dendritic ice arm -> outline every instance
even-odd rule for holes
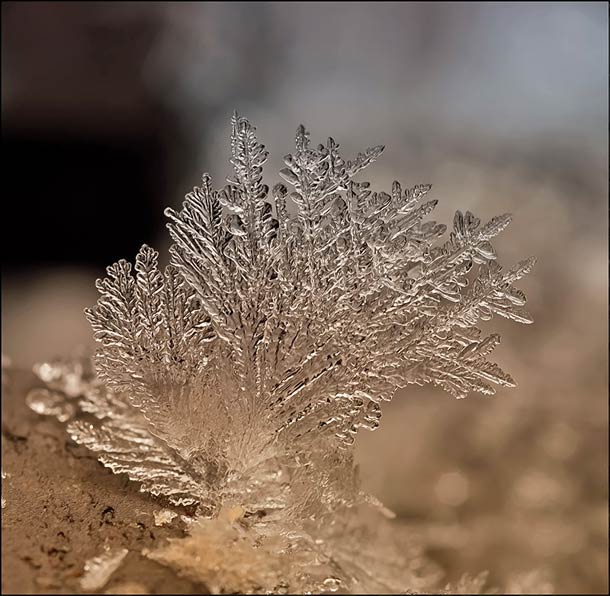
[[[200,300],[173,267],[168,267],[163,275],[157,268],[158,253],[144,245],[136,257],[135,277],[128,262],[120,261],[107,269],[108,277],[97,281],[97,287],[101,294],[98,304],[86,312],[99,347],[94,358],[99,379],[113,392],[123,392],[127,395],[130,405],[141,412],[155,435],[184,452],[194,447],[191,440],[198,432],[190,422],[195,414],[203,415],[204,399],[190,395],[192,391],[207,384],[212,367],[208,365],[214,337],[210,332],[209,316],[203,311]]]
[[[126,473],[131,480],[141,483],[141,491],[164,497],[175,505],[202,505],[202,511],[209,502],[210,497],[205,480],[191,464],[178,453],[152,434],[146,421],[136,410],[126,407],[124,402],[108,392],[101,386],[88,389],[80,400],[80,410],[89,416],[82,416],[70,422],[67,429],[72,439],[97,454],[99,461],[115,473]]]
[[[176,505],[199,505],[200,513],[209,512],[213,505],[207,481],[186,459],[151,432],[149,424],[140,412],[131,406],[125,395],[112,393],[92,375],[89,359],[82,356],[69,361],[55,360],[34,366],[34,373],[47,387],[31,389],[26,398],[26,403],[35,413],[55,417],[61,422],[67,422],[67,431],[74,441],[85,446],[95,453],[101,463],[116,473],[126,473],[130,479],[140,483],[140,490],[164,497]]]

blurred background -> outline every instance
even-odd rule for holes
[[[534,254],[539,258],[534,273],[522,283],[536,324],[526,327],[494,321],[504,340],[496,358],[520,383],[491,399],[476,397],[456,402],[439,390],[419,388],[400,394],[386,409],[380,431],[359,437],[357,449],[364,484],[409,524],[453,580],[462,571],[490,570],[490,584],[552,585],[557,592],[607,592],[608,350],[608,9],[605,3],[203,3],[2,2],[2,141],[4,150],[2,264],[2,351],[18,366],[73,353],[77,345],[90,343],[90,331],[81,310],[97,300],[93,280],[118,258],[133,259],[142,242],[166,249],[163,206],[176,206],[207,170],[221,187],[229,171],[229,117],[235,108],[252,120],[271,153],[267,182],[273,184],[300,122],[309,127],[314,141],[334,136],[349,157],[373,144],[386,144],[384,158],[371,169],[370,180],[388,189],[396,177],[406,184],[433,183],[439,220],[448,220],[456,209],[471,210],[483,219],[508,211],[515,221],[496,244],[503,264]]]

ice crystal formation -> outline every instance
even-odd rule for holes
[[[112,575],[120,566],[128,553],[128,549],[117,549],[113,551],[108,548],[100,555],[88,560],[85,564],[84,569],[84,573],[80,582],[82,590],[91,591],[100,589],[104,587]]]
[[[493,394],[495,385],[514,387],[513,379],[487,358],[500,340],[496,333],[485,337],[476,324],[497,315],[526,324],[532,320],[524,309],[525,295],[512,285],[532,268],[532,258],[503,271],[490,241],[508,226],[511,216],[503,215],[483,224],[471,213],[456,212],[448,238],[445,225],[427,219],[437,203],[426,184],[405,189],[396,181],[388,194],[354,178],[382,155],[382,145],[367,149],[352,160],[342,158],[332,137],[325,145],[311,146],[307,130],[298,127],[294,152],[285,157],[280,182],[271,189],[263,182],[263,167],[268,155],[247,119],[233,115],[231,135],[232,176],[221,190],[213,186],[209,174],[188,194],[180,210],[165,209],[171,239],[169,266],[160,269],[157,252],[144,244],[132,265],[123,259],[107,268],[107,277],[96,282],[101,298],[87,313],[98,346],[94,359],[97,376],[88,379],[68,431],[74,440],[94,450],[104,465],[141,483],[142,489],[164,497],[176,505],[196,505],[201,518],[217,518],[232,510],[263,534],[286,538],[291,529],[336,571],[306,585],[315,591],[354,587],[363,573],[337,555],[319,555],[342,525],[340,513],[365,503],[383,506],[360,490],[351,448],[358,430],[378,427],[383,403],[409,384],[434,383],[460,399],[472,392]],[[72,417],[72,408],[55,402],[51,393],[33,398],[33,409],[58,408],[64,417]],[[251,539],[242,549],[251,550],[259,543]],[[269,581],[266,590],[280,589]],[[377,590],[392,583],[373,584]]]

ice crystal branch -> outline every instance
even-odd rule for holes
[[[449,237],[443,241],[447,226],[427,219],[437,202],[428,198],[431,187],[423,184],[406,190],[396,181],[389,192],[373,191],[368,183],[353,178],[382,155],[383,146],[367,149],[352,160],[343,159],[333,138],[314,148],[304,127],[298,127],[294,152],[284,158],[283,180],[270,191],[262,179],[267,153],[248,120],[234,114],[231,124],[231,177],[222,189],[213,188],[209,174],[188,194],[180,210],[167,209],[171,264],[161,272],[156,251],[144,245],[137,256],[134,270],[125,260],[108,267],[108,276],[96,283],[101,298],[87,313],[99,346],[95,360],[99,378],[112,393],[124,396],[127,406],[120,416],[107,415],[102,426],[81,422],[71,424],[72,437],[99,452],[101,461],[179,502],[197,502],[212,509],[223,503],[300,515],[312,508],[327,512],[338,503],[354,503],[361,499],[351,461],[351,445],[358,430],[378,427],[382,402],[391,399],[396,390],[410,384],[435,383],[459,399],[471,392],[494,394],[494,385],[513,386],[513,379],[487,357],[500,341],[497,333],[485,337],[476,325],[496,315],[529,324],[524,294],[513,286],[534,265],[531,258],[503,272],[490,241],[507,227],[511,216],[501,215],[482,225],[471,213],[456,213]]]

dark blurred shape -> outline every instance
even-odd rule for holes
[[[143,73],[147,56],[163,24],[155,9],[144,10],[132,4],[41,2],[23,3],[11,2],[2,4],[2,87],[2,138],[4,153],[3,199],[4,221],[15,222],[24,237],[16,248],[12,235],[3,234],[4,269],[64,264],[104,266],[121,257],[131,258],[142,242],[153,242],[160,226],[157,207],[164,201],[170,172],[166,141],[180,136],[171,114],[158,102],[145,83]]]
[[[98,269],[119,258],[132,258],[142,242],[157,244],[164,225],[159,212],[166,203],[177,204],[204,167],[201,160],[209,122],[247,101],[255,102],[272,88],[271,67],[283,63],[277,51],[277,32],[269,28],[270,7],[263,4],[194,3],[8,2],[2,3],[2,138],[5,157],[3,188],[5,221],[21,222],[29,238],[16,251],[4,234],[4,271],[26,273],[29,267],[90,265]]]
[[[24,236],[16,248],[14,236],[3,234],[4,265],[9,269],[16,267],[58,265],[67,263],[103,266],[121,257],[129,258],[136,253],[143,239],[152,241],[159,219],[150,202],[160,202],[165,178],[163,167],[163,147],[158,139],[147,139],[145,135],[126,138],[116,135],[101,137],[93,135],[37,134],[18,131],[3,134],[5,174],[3,178],[4,214],[8,221],[17,222]],[[113,242],[105,241],[110,236]]]

